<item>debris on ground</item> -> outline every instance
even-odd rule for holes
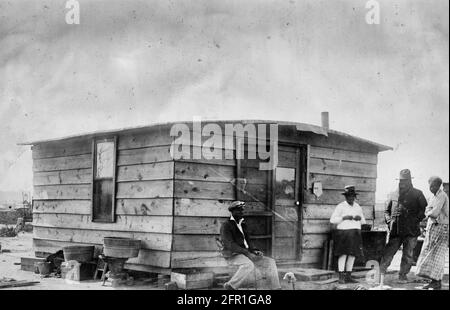
[[[38,281],[18,280],[16,280],[12,278],[1,278],[0,281],[0,289],[5,288],[17,287],[35,285],[33,284],[41,283]]]

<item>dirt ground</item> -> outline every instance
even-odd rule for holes
[[[153,284],[126,286],[115,288],[111,287],[108,281],[104,287],[99,279],[96,281],[92,280],[77,282],[69,282],[63,279],[51,277],[43,278],[39,275],[32,272],[20,270],[20,258],[24,256],[34,256],[32,249],[32,233],[21,233],[16,237],[6,237],[0,238],[0,243],[3,251],[0,255],[0,278],[12,278],[16,280],[26,280],[39,281],[40,283],[31,286],[12,288],[7,288],[13,290],[112,290],[116,289],[123,290],[163,290],[164,286],[162,282]],[[376,285],[367,283],[363,273],[358,280],[360,283],[352,285],[339,285],[335,282],[326,284],[323,283],[319,284],[311,281],[305,282],[296,282],[295,287],[296,290],[324,290],[347,289],[376,289]],[[400,284],[396,283],[398,275],[396,271],[399,269],[401,255],[400,251],[395,257],[390,269],[390,273],[386,277],[385,283],[389,289],[400,290],[413,290],[420,286],[424,285],[420,278],[414,276],[415,266],[409,276],[411,282],[407,284]],[[283,290],[293,290],[292,284],[288,283],[284,280],[280,279]],[[445,284],[443,289],[448,291],[448,255],[447,255]]]

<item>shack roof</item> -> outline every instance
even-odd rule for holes
[[[334,130],[315,125],[303,123],[271,120],[201,120],[202,123],[212,123],[212,122],[221,124],[230,123],[237,123],[248,124],[252,123],[261,124],[277,124],[280,126],[286,126],[295,127],[297,131],[310,132],[327,137],[329,133],[355,140],[355,142],[365,143],[373,146],[377,148],[379,152],[393,149],[392,147],[381,144],[365,139]],[[57,142],[77,138],[90,138],[98,136],[110,135],[122,133],[126,133],[139,132],[158,127],[164,127],[179,123],[192,124],[192,121],[178,121],[176,122],[172,122],[156,123],[144,126],[130,127],[109,130],[97,131],[55,138],[18,143],[18,145],[34,145],[52,142]]]

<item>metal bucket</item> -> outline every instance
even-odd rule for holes
[[[95,246],[68,246],[63,248],[63,252],[65,261],[75,260],[79,262],[89,262],[93,260]]]
[[[104,237],[104,246],[103,250],[105,256],[109,257],[122,258],[129,258],[138,256],[141,245],[141,241],[139,240],[129,238],[109,237]]]

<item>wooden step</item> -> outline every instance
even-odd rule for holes
[[[280,277],[284,277],[285,273],[292,272],[295,276],[297,280],[298,281],[315,281],[326,280],[332,278],[335,273],[334,271],[317,269],[311,268],[278,268],[278,272]]]

